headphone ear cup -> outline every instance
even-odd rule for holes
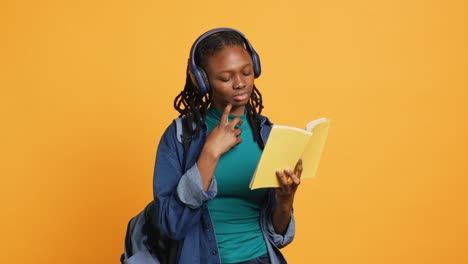
[[[255,78],[258,78],[260,76],[261,72],[261,67],[259,58],[258,54],[254,51],[251,50],[252,64],[253,65],[254,73]]]
[[[254,77],[257,78],[258,76],[258,72],[255,60],[252,60],[252,67],[254,71]]]
[[[205,93],[207,93],[211,90],[210,85],[208,77],[206,73],[202,68],[197,66],[197,68],[199,72],[201,77],[202,77],[204,86],[203,88],[201,87],[202,92]]]

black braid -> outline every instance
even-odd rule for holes
[[[254,137],[254,141],[258,143],[260,147],[262,150],[264,147],[263,141],[262,141],[260,133],[260,115],[263,108],[263,105],[262,96],[260,92],[256,87],[254,84],[252,93],[249,102],[246,106],[247,115],[247,119],[249,123],[252,128]]]
[[[208,94],[202,95],[190,78],[187,67],[185,87],[175,99],[174,102],[174,107],[179,113],[179,117],[188,117],[190,122],[196,122],[196,130],[191,134],[197,134],[203,126],[207,110],[211,104],[211,91]],[[240,46],[245,49],[244,41],[240,35],[232,31],[224,31],[211,35],[198,44],[195,54],[195,62],[203,68],[205,65],[208,57],[213,55],[217,51],[222,50],[225,46],[236,45]],[[254,86],[250,99],[246,107],[248,121],[253,130],[254,136],[254,140],[263,148],[262,141],[260,137],[260,116],[263,106],[262,96],[258,89]]]
[[[203,127],[204,118],[206,115],[207,110],[211,102],[211,93],[203,95],[196,87],[192,82],[187,71],[186,82],[185,87],[175,99],[174,102],[174,107],[179,113],[179,117],[187,116],[189,119],[189,124],[195,121],[196,125],[196,130],[192,132],[195,134]]]

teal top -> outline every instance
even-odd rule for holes
[[[260,213],[261,207],[267,195],[267,189],[249,190],[250,181],[254,173],[262,151],[258,145],[253,139],[253,133],[245,114],[239,117],[243,120],[240,128],[242,132],[240,136],[243,139],[241,143],[222,155],[218,162],[214,176],[217,182],[218,190],[217,196],[209,202],[208,206],[214,226],[220,255],[222,263],[235,263],[252,259],[267,253],[267,250],[260,224]],[[223,112],[212,105],[208,110],[205,123],[209,134],[219,122]],[[230,115],[229,114],[229,122],[236,116]]]

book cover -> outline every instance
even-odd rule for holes
[[[329,120],[325,118],[322,118],[312,121],[307,124],[306,129],[302,129],[286,126],[274,125],[272,129],[249,187],[253,189],[269,187],[279,187],[280,185],[276,175],[276,170],[282,170],[289,168],[293,170],[298,160],[302,157],[303,163],[303,171],[300,179],[309,178],[314,178],[316,174],[322,153],[328,134]]]

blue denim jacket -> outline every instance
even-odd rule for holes
[[[171,239],[180,240],[177,259],[180,264],[218,264],[220,261],[215,234],[207,203],[217,195],[217,178],[213,177],[208,191],[203,191],[203,186],[199,170],[196,163],[206,139],[206,125],[200,133],[192,139],[190,146],[184,156],[184,150],[176,131],[176,122],[174,121],[166,130],[160,141],[157,153],[153,184],[154,198],[158,205],[159,218],[161,227]],[[276,206],[275,189],[269,189],[268,198],[261,212],[261,225],[270,258],[272,264],[282,264],[287,263],[279,249],[293,241],[295,230],[295,224],[292,212],[290,222],[285,234],[277,234],[274,230],[271,218],[272,212]],[[268,118],[261,116],[261,138],[265,143],[271,130],[271,124]]]

